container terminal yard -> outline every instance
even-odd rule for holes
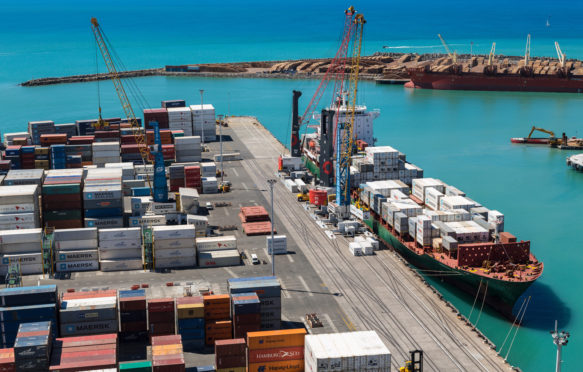
[[[530,243],[504,231],[504,215],[468,198],[464,192],[439,180],[424,177],[422,169],[406,161],[406,156],[389,146],[373,146],[373,121],[380,113],[356,104],[363,37],[365,18],[351,7],[346,11],[341,45],[301,118],[297,109],[301,92],[293,92],[289,151],[253,117],[217,117],[213,104],[188,105],[184,100],[163,100],[160,108],[144,108],[140,119],[136,116],[98,20],[91,19],[92,30],[127,119],[102,117],[61,125],[49,120],[29,122],[27,132],[5,133],[0,168],[0,271],[7,287],[0,290],[0,369],[7,371],[258,371],[475,371],[513,370],[490,341],[422,278],[415,267],[439,276],[475,296],[474,310],[480,316],[486,305],[509,317],[517,329],[531,300],[525,298],[517,315],[511,309],[523,292],[542,274],[543,265],[530,250]],[[317,114],[319,100],[329,81],[335,80],[332,103]],[[312,129],[299,137],[303,125]]]

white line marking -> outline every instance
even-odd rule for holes
[[[230,213],[228,209],[225,209],[225,214],[228,216],[230,216]]]
[[[282,296],[287,298],[291,298],[291,294],[287,291],[288,286],[286,285],[285,284],[281,278],[279,278],[280,282],[281,282],[282,290]]]
[[[294,263],[294,260],[291,254],[287,254],[286,257],[287,255],[288,260],[292,263]]]
[[[327,322],[330,326],[333,329],[334,333],[338,333],[338,329],[337,328],[332,321],[332,320],[328,313],[325,313],[321,315],[326,319]]]
[[[239,177],[239,175],[235,168],[230,169],[232,170],[236,177]]]
[[[247,190],[247,185],[243,182],[241,182],[242,188],[245,190]]]
[[[225,271],[229,274],[234,278],[238,278],[238,275],[230,269],[226,267],[224,267]]]
[[[302,276],[298,276],[299,281],[301,282],[306,291],[310,297],[313,297],[314,295],[310,290],[307,284],[303,278]]]

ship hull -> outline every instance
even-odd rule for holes
[[[481,293],[479,300],[481,303],[484,293],[486,293],[486,303],[508,319],[514,320],[513,309],[514,305],[519,297],[528,289],[532,282],[510,282],[484,277],[453,268],[442,263],[425,254],[419,255],[409,249],[385,227],[376,220],[372,218],[364,221],[368,228],[373,232],[387,245],[392,247],[411,264],[418,268],[443,273],[442,279],[472,296],[475,297],[479,289]]]
[[[454,90],[500,91],[550,92],[577,93],[583,92],[583,79],[571,77],[567,78],[550,75],[536,75],[532,77],[525,77],[518,75],[486,75],[478,73],[463,73],[459,74],[428,72],[422,71],[415,69],[409,69],[409,74],[411,81],[404,86],[409,87],[427,89]]]

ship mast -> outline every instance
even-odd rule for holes
[[[568,339],[570,336],[569,332],[562,331],[558,332],[557,321],[555,321],[555,329],[550,331],[554,344],[557,345],[556,368],[556,372],[561,372],[561,367],[562,359],[561,361],[562,346],[566,346],[568,342]]]

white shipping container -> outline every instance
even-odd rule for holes
[[[163,258],[155,259],[155,269],[168,269],[177,268],[192,267],[196,266],[196,256],[190,256],[192,257],[168,258]]]
[[[99,260],[101,271],[106,272],[118,271],[137,270],[143,270],[143,262],[141,258],[136,259],[127,259],[105,260]]]
[[[196,238],[196,245],[198,252],[211,251],[219,250],[236,249],[237,247],[237,240],[235,236],[220,236],[218,237],[212,237]]]
[[[53,236],[55,242],[59,241],[84,240],[93,240],[97,241],[98,236],[98,232],[97,228],[76,228],[72,229],[55,229]]]
[[[349,252],[355,256],[361,256],[362,254],[362,250],[361,246],[359,242],[350,242],[349,245]]]
[[[0,213],[4,214],[7,213],[33,213],[37,211],[38,209],[37,205],[33,203],[19,203],[17,204],[4,204],[0,205]]]
[[[96,249],[98,245],[97,239],[87,239],[85,240],[74,240],[58,241],[54,241],[54,248],[61,250],[75,250],[92,249]]]
[[[194,247],[188,248],[183,248],[161,249],[155,249],[154,254],[156,259],[161,258],[171,258],[188,257],[196,255],[196,251]]]
[[[60,262],[56,264],[56,272],[71,272],[88,271],[92,271],[99,270],[99,262],[96,260],[89,261],[74,261]]]
[[[159,215],[171,213],[175,213],[176,211],[176,203],[161,203],[153,202],[151,206],[151,209],[152,213]]]
[[[57,251],[55,255],[55,259],[57,263],[65,261],[94,261],[98,260],[98,252],[97,248],[92,250],[81,250],[61,251]]]
[[[7,224],[18,223],[16,224],[25,223],[36,223],[38,220],[36,213],[10,213],[8,214],[0,214],[0,224]]]
[[[211,251],[199,252],[198,257],[199,267],[212,267],[233,266],[240,265],[241,261],[240,254],[237,249],[231,249],[227,250]]]
[[[284,179],[284,184],[288,190],[292,193],[298,193],[298,187],[296,183],[292,180],[290,179],[286,179],[285,181]]]
[[[42,237],[42,231],[39,227],[34,229],[12,230],[0,231],[0,244],[5,245],[20,243],[30,243],[35,242],[40,244]]]
[[[119,250],[139,248],[141,247],[141,239],[137,240],[107,240],[99,242],[99,250],[106,249],[115,249]]]
[[[136,248],[120,249],[105,249],[100,247],[99,250],[99,260],[122,259],[128,259],[132,258],[134,259],[141,258],[143,254],[140,247]]]
[[[32,253],[10,254],[3,254],[0,258],[0,264],[7,265],[11,263],[18,262],[22,265],[42,264],[42,252],[30,252]]]
[[[155,240],[162,239],[170,239],[195,238],[195,227],[192,225],[180,225],[176,226],[153,226],[153,235]]]
[[[185,238],[183,239],[161,239],[155,240],[155,249],[158,250],[170,249],[189,248],[195,248],[195,238]]]
[[[42,263],[38,263],[36,264],[24,264],[20,265],[20,273],[23,275],[28,275],[43,274],[43,268]],[[0,275],[6,275],[8,272],[9,265],[0,265]]]
[[[99,229],[99,240],[100,246],[103,241],[116,240],[133,240],[138,241],[138,245],[141,244],[141,229],[137,227],[130,228],[125,228],[103,229]]]

